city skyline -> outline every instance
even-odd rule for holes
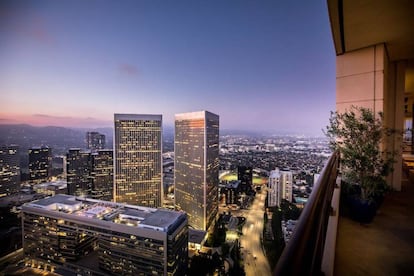
[[[6,1],[0,5],[0,35],[7,38],[0,47],[0,100],[1,104],[0,123],[26,123],[34,125],[54,125],[72,127],[110,127],[113,113],[163,114],[165,125],[172,127],[175,113],[209,110],[221,115],[221,128],[226,129],[318,134],[327,123],[330,111],[334,110],[335,70],[335,58],[325,1],[288,3],[233,1],[211,1],[207,2],[181,1],[172,3],[148,1],[114,2],[77,1],[65,2],[34,1],[25,3]]]

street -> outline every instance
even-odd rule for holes
[[[271,274],[271,270],[268,261],[263,252],[261,244],[261,238],[263,231],[263,226],[264,204],[266,196],[266,192],[262,193],[257,193],[250,210],[244,210],[244,214],[246,218],[246,222],[243,228],[243,234],[240,238],[240,242],[242,247],[241,251],[244,259],[245,271],[247,276],[254,275],[266,276]]]

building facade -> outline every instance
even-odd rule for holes
[[[253,182],[253,171],[252,167],[240,166],[239,165],[237,169],[238,173],[238,180],[241,181],[241,190],[244,192],[248,192],[252,190]]]
[[[79,149],[70,149],[67,154],[66,161],[66,166],[68,194],[70,195],[83,196],[90,196],[92,192],[93,183],[91,174],[92,170],[92,156],[90,151],[82,151]]]
[[[218,184],[219,180],[218,176],[219,168],[219,116],[207,111],[178,114],[175,117],[175,139],[174,143],[175,147],[174,173],[175,191],[175,205],[177,209],[185,211],[188,215],[189,225],[195,229],[206,231],[213,224],[218,211]]]
[[[187,218],[186,213],[145,207],[129,205],[65,195],[58,195],[22,205],[23,237],[23,247],[24,253],[27,258],[26,264],[52,271],[61,268],[82,275],[185,275],[187,267],[188,251],[188,235]]]
[[[105,149],[106,145],[106,139],[105,135],[98,132],[87,132],[86,135],[86,143],[87,149],[91,150],[92,152],[96,152],[94,151]]]
[[[240,180],[234,180],[227,183],[221,184],[219,184],[220,195],[224,197],[225,199],[225,204],[227,205],[234,204],[239,205],[241,204],[240,199],[240,195],[242,191],[241,188],[242,188]]]
[[[45,182],[51,176],[52,172],[52,149],[47,147],[34,147],[29,149],[29,177],[30,181],[41,182]]]
[[[0,197],[5,196],[16,193],[20,190],[20,182],[21,180],[19,151],[19,147],[15,145],[9,146],[0,146]]]
[[[92,198],[109,201],[113,200],[113,176],[114,178],[113,169],[114,169],[113,162],[113,150],[98,150],[97,152],[92,154],[92,171],[91,175],[93,188],[92,189]]]
[[[268,206],[271,207],[276,206],[280,206],[283,199],[288,200],[286,201],[292,202],[293,198],[293,177],[292,172],[288,171],[281,171],[277,168],[270,172],[268,184]]]
[[[119,202],[150,207],[161,207],[163,195],[162,174],[162,115],[117,114],[114,117],[115,128],[114,143],[114,170],[115,174],[114,181],[114,201]]]

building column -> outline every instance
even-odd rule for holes
[[[384,112],[384,124],[389,127],[401,130],[403,126],[403,121],[404,81],[400,79],[404,77],[404,69],[401,65],[392,63],[389,64],[388,57],[384,44],[379,44],[373,46],[353,51],[337,56],[336,61],[336,110],[340,113],[344,112],[352,106],[364,107],[372,110],[376,113],[380,112]],[[401,190],[401,151],[402,139],[395,138],[386,142],[385,147],[391,150],[398,150],[397,161],[394,166],[394,171],[391,176],[387,179],[389,184],[396,190]]]
[[[384,111],[384,97],[385,77],[384,77],[387,59],[385,47],[382,43],[378,45],[350,52],[337,56],[336,63],[336,108],[338,112],[343,112],[348,109],[353,105],[372,109],[375,113]]]
[[[386,124],[391,128],[395,129],[397,132],[402,134],[404,129],[404,120],[405,116],[404,105],[405,81],[405,77],[406,65],[405,61],[389,62],[388,90],[387,97],[387,114],[392,114]],[[396,152],[396,161],[394,164],[394,170],[388,180],[394,190],[401,191],[402,171],[402,159],[403,139],[402,135],[395,135],[390,140],[388,144],[392,151]]]

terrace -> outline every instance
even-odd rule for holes
[[[414,33],[414,17],[412,13],[414,9],[414,2],[377,0],[350,1],[328,0],[328,9],[337,58],[337,71],[336,108],[340,113],[353,105],[367,107],[377,112],[384,111],[384,125],[408,133],[403,140],[396,138],[385,143],[385,148],[399,152],[393,173],[387,180],[394,190],[388,194],[372,223],[366,225],[355,222],[344,216],[339,215],[340,190],[338,184],[338,171],[339,159],[336,153],[331,156],[320,177],[316,188],[312,193],[299,221],[291,240],[285,249],[274,271],[274,275],[313,275],[322,273],[328,275],[414,275],[414,204],[414,166],[413,162],[414,147],[412,131],[414,118]]]

